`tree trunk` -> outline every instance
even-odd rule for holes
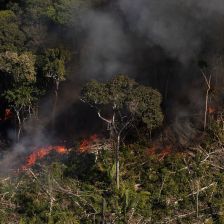
[[[105,217],[106,205],[106,201],[103,197],[102,204],[102,224],[105,224]]]
[[[54,101],[52,115],[52,126],[53,130],[55,126],[56,113],[57,107],[58,97],[59,83],[61,83],[57,80],[55,80],[55,86],[54,97]]]
[[[116,169],[116,184],[118,190],[120,187],[120,169],[119,158],[120,142],[120,135],[118,135],[117,138],[115,153],[115,157]]]
[[[211,74],[208,79],[207,77],[203,71],[201,71],[207,86],[206,94],[205,103],[204,119],[204,129],[205,131],[207,125],[207,121],[208,105],[209,93],[211,89]]]
[[[208,108],[208,104],[209,90],[211,89],[207,89],[206,94],[205,105],[204,120],[204,130],[206,130],[207,122],[207,118]]]
[[[119,158],[120,142],[120,138],[122,133],[125,129],[129,123],[129,122],[124,125],[122,129],[118,132],[115,122],[115,111],[113,114],[112,120],[109,120],[101,116],[101,114],[99,110],[98,113],[99,118],[100,118],[108,124],[110,132],[110,136],[113,140],[114,143],[115,141],[114,148],[115,152],[115,156],[116,174],[116,186],[118,190],[120,187],[120,169]],[[115,105],[113,109],[117,107]]]
[[[18,122],[17,138],[17,140],[19,143],[22,128],[22,122],[20,116],[20,112],[18,111],[16,111],[16,114]]]
[[[199,192],[200,188],[199,184],[200,184],[199,180],[196,181],[197,187],[196,201],[196,215],[198,219],[199,217]]]

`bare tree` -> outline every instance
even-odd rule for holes
[[[205,104],[204,119],[204,130],[206,129],[207,123],[208,106],[209,95],[211,88],[211,76],[212,78],[211,74],[207,77],[203,70],[201,70],[201,72],[204,78],[206,85],[207,89],[206,89]]]

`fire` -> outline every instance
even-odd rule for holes
[[[98,136],[95,134],[91,136],[87,139],[83,139],[85,140],[81,141],[80,146],[78,151],[81,153],[83,153],[91,151],[91,146],[98,141]]]
[[[23,165],[21,169],[24,170],[25,170],[35,165],[38,160],[42,159],[48,155],[53,151],[54,151],[60,154],[64,154],[68,153],[68,150],[63,146],[46,146],[48,147],[43,147],[39,148],[33,152],[28,156],[26,160],[25,165]]]
[[[147,155],[152,156],[154,156],[156,153],[156,148],[154,147],[147,149],[147,153],[146,151]]]
[[[211,106],[209,106],[207,110],[209,114],[212,114],[216,112],[216,108],[215,108]]]
[[[11,109],[7,108],[6,108],[4,112],[4,117],[2,118],[0,118],[0,121],[5,121],[9,119],[13,116],[13,113]]]
[[[163,160],[164,158],[172,153],[172,147],[170,145],[163,147],[159,146],[155,147],[157,146],[154,146],[148,149],[147,151],[147,155],[152,156],[158,156],[156,157],[160,160]]]
[[[166,147],[162,149],[162,150],[159,154],[159,160],[163,160],[164,158],[172,153],[172,149],[171,146],[166,146]]]
[[[26,160],[25,164],[21,167],[21,170],[26,170],[31,167],[35,165],[37,161],[43,159],[53,151],[57,152],[59,154],[66,154],[70,151],[68,149],[63,146],[45,146],[47,147],[42,147],[37,149],[30,154],[26,159]],[[82,140],[78,151],[81,153],[84,153],[89,152],[93,149],[91,147],[96,143],[98,142],[98,136],[95,134],[86,139]]]
[[[6,108],[5,111],[4,121],[5,120],[6,120],[11,118],[13,114],[11,110],[11,109]]]

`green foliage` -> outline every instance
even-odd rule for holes
[[[65,71],[65,67],[66,53],[58,49],[47,49],[43,57],[42,66],[43,72],[47,78],[48,77],[51,78],[56,81],[61,81],[65,80],[65,75],[66,75]]]
[[[107,87],[109,91],[108,93],[108,97],[111,104],[112,103],[116,104],[117,107],[120,108],[124,107],[125,104],[129,104],[130,102],[129,103],[130,99],[132,102],[133,92],[136,87],[137,87],[137,83],[135,83],[135,81],[126,76],[122,75],[117,75],[119,76],[115,76],[108,84]]]
[[[152,130],[153,129],[157,127],[162,123],[163,119],[163,115],[160,107],[161,103],[161,96],[159,92],[148,87],[143,86],[139,86],[133,91],[129,105],[130,110],[140,118],[142,119],[143,123],[147,124],[148,129]]]
[[[208,129],[209,134],[207,140],[208,142],[210,139],[210,142],[215,140],[218,141],[220,141],[220,143],[224,143],[224,135],[223,122],[221,120],[217,121],[213,119],[211,119],[210,122]]]
[[[23,1],[22,10],[26,11],[25,12],[25,15],[23,15],[26,20],[26,23],[31,23],[35,22],[36,23],[40,23],[43,18],[46,14],[47,10],[47,7],[51,4],[51,0],[41,1],[43,0],[25,0],[27,1]]]
[[[25,37],[22,31],[20,30],[19,25],[19,21],[13,11],[7,10],[0,10],[0,52],[3,52],[8,50],[10,51],[21,50],[23,47],[25,39]]]
[[[19,54],[15,52],[7,51],[5,52],[0,54],[0,71],[7,73],[7,74],[12,76],[14,81],[18,83],[29,82],[35,82],[36,78],[35,63],[35,56],[30,52],[26,52]]]
[[[124,116],[131,114],[138,119],[142,120],[142,122],[146,124],[149,129],[151,130],[161,125],[163,120],[163,116],[160,105],[161,105],[161,96],[159,92],[149,87],[139,85],[133,80],[123,75],[118,75],[110,81],[106,83],[101,83],[94,80],[90,82],[83,88],[81,97],[83,101],[88,103],[93,106],[95,106],[99,111],[101,105],[108,105],[112,107],[115,111],[120,109],[120,112],[123,112]]]
[[[48,42],[48,38],[50,37],[50,33],[49,29],[52,24],[50,22],[51,20],[48,15],[48,8],[53,5],[54,1],[50,0],[42,1],[44,0],[27,0],[25,1],[23,0],[18,2],[12,1],[10,1],[7,5],[9,9],[10,9],[18,16],[21,27],[22,30],[25,35],[25,48],[27,48],[36,52],[37,51],[41,48],[45,47],[46,42]]]
[[[218,159],[217,148],[209,152],[211,156],[210,160],[206,160],[207,154],[199,148],[194,152],[194,156],[190,156],[186,154],[172,154],[161,160],[156,155],[148,157],[143,146],[136,143],[137,144],[121,148],[121,164],[122,168],[121,179],[121,188],[118,190],[113,188],[108,178],[108,168],[113,166],[113,162],[111,158],[113,155],[113,151],[102,151],[98,156],[97,160],[91,160],[91,155],[85,155],[79,154],[74,151],[70,152],[67,162],[64,164],[60,162],[37,167],[20,174],[20,177],[13,180],[0,181],[0,195],[5,194],[4,201],[8,206],[9,200],[12,207],[2,207],[1,212],[1,218],[2,222],[9,222],[15,220],[25,223],[98,223],[102,222],[103,213],[106,222],[125,223],[129,222],[133,223],[142,222],[155,223],[159,220],[166,223],[168,219],[172,223],[223,223],[224,200],[224,175],[220,166],[222,162],[217,160],[214,168],[214,160]],[[199,211],[199,217],[196,216],[197,201],[195,197],[198,189]],[[82,169],[88,161],[88,165],[86,169]],[[53,206],[50,202],[53,196]]]
[[[35,56],[30,52],[25,52],[20,54],[13,52],[7,51],[0,54],[0,71],[6,75],[5,81],[9,79],[9,84],[6,89],[4,89],[2,96],[4,97],[10,107],[13,108],[16,113],[17,118],[18,122],[20,128],[22,128],[22,123],[26,118],[28,114],[31,116],[32,110],[35,104],[37,103],[38,97],[41,93],[41,91],[37,89],[34,85],[36,81],[35,60]],[[19,137],[19,132],[18,133],[18,139]]]
[[[94,181],[96,177],[95,158],[95,156],[91,154],[78,154],[74,153],[70,158],[69,163],[69,167],[66,169],[65,174],[66,175],[74,177],[72,178],[77,178],[83,181]]]
[[[95,105],[93,104],[99,105],[103,104],[108,104],[109,102],[108,96],[109,92],[107,87],[106,84],[97,82],[98,81],[95,80],[88,82],[84,88],[83,87],[82,96],[83,100],[84,100],[89,103]]]
[[[80,5],[84,5],[82,4],[86,2],[85,1],[75,0],[56,0],[58,1],[54,1],[53,4],[50,4],[47,9],[46,15],[55,23],[61,25],[67,25],[72,24],[72,20],[74,19],[74,13],[77,8],[80,8]]]
[[[13,108],[19,109],[20,108],[26,108],[30,107],[36,102],[37,102],[39,96],[41,92],[37,89],[31,86],[20,86],[19,88],[11,89],[6,91],[3,96],[5,97],[5,98]]]

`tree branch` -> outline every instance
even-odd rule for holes
[[[215,185],[218,183],[214,182],[209,185],[197,190],[197,191],[192,192],[192,193],[187,195],[186,198],[191,196],[196,195],[201,192],[202,192],[213,186],[217,186]],[[179,202],[184,200],[185,199],[181,198],[177,200],[173,203],[176,204]]]
[[[108,124],[112,124],[112,121],[105,118],[101,115],[100,111],[97,112],[99,118],[108,123]]]

